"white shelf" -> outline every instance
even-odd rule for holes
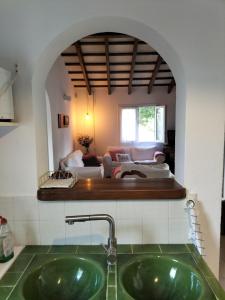
[[[18,126],[18,123],[16,122],[1,122],[0,120],[0,127],[5,127]]]

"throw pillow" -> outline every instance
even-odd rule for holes
[[[161,164],[164,163],[165,159],[165,154],[163,152],[157,151],[156,151],[154,155],[154,158],[156,162]]]
[[[88,155],[84,155],[82,159],[85,167],[88,166],[100,166],[101,164],[97,158],[96,155],[91,155],[92,154]]]
[[[110,150],[109,153],[112,159],[112,161],[117,161],[116,154],[120,153],[121,154],[125,154],[125,153],[124,149],[118,149],[114,150]]]
[[[116,177],[117,174],[121,172],[121,166],[118,166],[112,169],[112,173],[113,177]]]
[[[119,162],[130,162],[131,161],[130,156],[128,153],[122,154],[124,153],[117,153],[116,156],[116,160]]]
[[[132,157],[133,161],[144,160],[152,160],[154,156],[155,150],[156,152],[156,147],[151,147],[147,148],[132,148]]]

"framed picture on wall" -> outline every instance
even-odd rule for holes
[[[63,115],[62,114],[58,114],[58,128],[63,128],[64,127],[63,124]]]
[[[69,125],[69,116],[68,115],[64,115],[63,118],[63,123],[64,127],[68,127]]]

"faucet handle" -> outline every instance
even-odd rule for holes
[[[107,255],[107,261],[109,265],[114,265],[116,263],[117,259],[117,251],[115,247],[111,246],[111,247],[106,245],[102,243],[101,244],[105,251]]]
[[[117,260],[117,252],[116,248],[112,247],[109,247],[111,248],[108,248],[107,255],[107,261],[109,265],[113,265],[116,264]]]

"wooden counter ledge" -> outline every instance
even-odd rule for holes
[[[59,201],[88,200],[127,200],[146,199],[150,200],[157,199],[181,199],[186,196],[186,192],[184,188],[173,179],[104,179],[100,180],[90,179],[79,180],[74,187],[69,189],[61,188],[44,189],[40,188],[37,193],[37,198],[42,201]]]

